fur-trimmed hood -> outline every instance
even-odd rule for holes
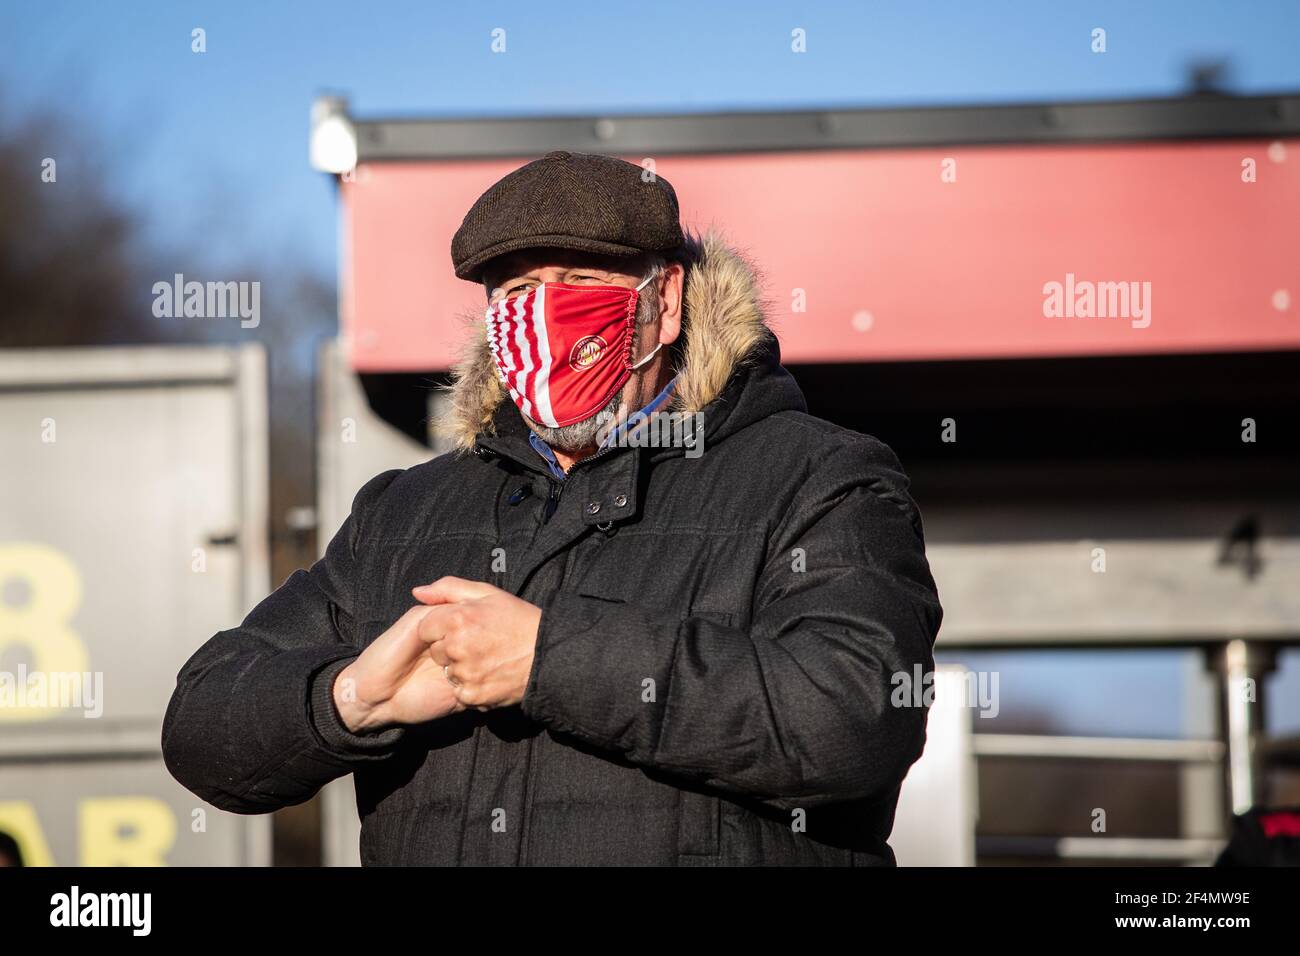
[[[752,358],[773,338],[767,324],[758,275],[751,263],[714,231],[687,237],[683,340],[670,411],[686,414],[698,413],[720,396],[734,372]],[[473,447],[479,434],[492,434],[495,413],[507,396],[494,365],[481,320],[465,357],[452,371],[451,400],[448,411],[438,424],[438,431],[462,451]]]

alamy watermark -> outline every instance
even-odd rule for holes
[[[911,672],[899,671],[892,674],[890,682],[893,687],[890,698],[891,705],[897,708],[920,707],[929,707],[934,703],[935,689],[935,671],[925,671],[921,663],[916,663]],[[967,670],[960,674],[962,706],[978,710],[980,718],[995,718],[1000,711],[999,686],[999,672]]]
[[[625,405],[616,413],[602,412],[597,417],[599,425],[595,439],[600,447],[661,448],[683,448],[687,459],[699,458],[704,452],[704,421],[702,412],[688,413],[654,411],[647,414],[639,411],[627,416]]]
[[[1074,273],[1067,273],[1064,282],[1050,281],[1043,286],[1043,315],[1047,318],[1130,318],[1132,328],[1144,329],[1150,326],[1152,317],[1151,307],[1152,283],[1148,281],[1105,281],[1077,280]]]
[[[103,715],[103,672],[28,671],[25,665],[19,663],[14,671],[0,671],[0,710],[81,710],[86,719],[97,719]]]
[[[242,328],[256,328],[260,323],[260,281],[199,282],[194,280],[186,281],[183,274],[177,273],[171,283],[160,281],[153,285],[153,315],[158,318],[240,318]]]
[[[152,894],[148,892],[81,892],[79,885],[72,885],[68,892],[54,894],[51,898],[50,925],[54,927],[129,928],[136,937],[150,935]]]

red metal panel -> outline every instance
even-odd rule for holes
[[[1300,349],[1300,139],[1278,144],[1254,141],[668,156],[657,160],[657,170],[675,184],[688,226],[717,226],[762,267],[775,324],[788,362],[814,362]],[[370,164],[344,185],[343,321],[354,366],[364,371],[448,368],[467,334],[464,317],[477,322],[484,303],[483,289],[453,278],[448,251],[451,236],[474,199],[521,160]],[[1068,280],[1150,284],[1149,326],[1139,317],[1046,317],[1044,285]],[[1257,182],[1243,182],[1243,159],[1256,163]],[[946,158],[955,160],[956,182],[943,181]],[[801,289],[807,310],[796,309]]]

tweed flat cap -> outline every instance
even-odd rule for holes
[[[481,282],[482,265],[497,256],[527,248],[552,247],[619,256],[671,251],[684,243],[677,197],[670,183],[658,175],[646,182],[643,167],[605,155],[555,151],[510,173],[486,191],[472,206],[452,240],[451,251],[456,277]]]

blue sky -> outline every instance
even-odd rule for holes
[[[335,268],[336,224],[332,186],[306,164],[308,110],[314,96],[327,90],[347,94],[357,114],[504,115],[588,112],[650,112],[842,105],[938,104],[1173,95],[1185,89],[1188,63],[1203,58],[1228,58],[1233,88],[1247,93],[1300,89],[1300,3],[1185,0],[1105,2],[864,0],[852,3],[691,2],[619,3],[284,2],[176,2],[172,0],[46,0],[0,4],[0,112],[54,108],[104,137],[108,155],[80,158],[83,169],[112,177],[119,191],[143,211],[155,240],[165,244],[202,242],[211,257],[296,254],[325,273]],[[807,31],[807,54],[790,53],[790,32],[797,26]],[[1107,53],[1090,52],[1092,28],[1107,29]],[[190,30],[207,30],[207,53],[190,52]],[[506,29],[507,54],[490,53],[490,33]]]
[[[1300,1],[1157,0],[1112,2],[863,0],[853,3],[690,2],[620,3],[283,2],[177,2],[173,0],[46,0],[0,4],[0,118],[53,109],[103,142],[103,155],[75,155],[49,144],[63,175],[104,176],[139,212],[160,248],[200,248],[210,263],[291,256],[332,278],[337,256],[334,185],[307,164],[308,115],[313,98],[324,91],[345,94],[357,115],[498,115],[685,111],[1101,99],[1177,95],[1185,90],[1191,62],[1227,59],[1230,89],[1245,93],[1300,91]],[[1022,685],[1039,689],[1074,732],[1178,733],[1176,712],[1151,707],[1159,722],[1137,729],[1114,704],[1138,686],[1166,700],[1178,698],[1178,672],[1167,655],[1152,653],[1131,660],[1120,693],[1113,658],[1093,655],[1047,656],[1024,664]],[[1031,679],[1036,667],[1069,667],[1070,685]],[[795,27],[806,30],[808,53],[792,55],[789,36]],[[1107,53],[1092,54],[1089,35],[1096,26],[1107,30]],[[190,52],[192,28],[206,29],[207,53]],[[490,53],[492,29],[506,30],[507,54]],[[1289,655],[1285,687],[1300,684],[1300,661]],[[1300,721],[1300,705],[1273,711],[1289,727]]]

